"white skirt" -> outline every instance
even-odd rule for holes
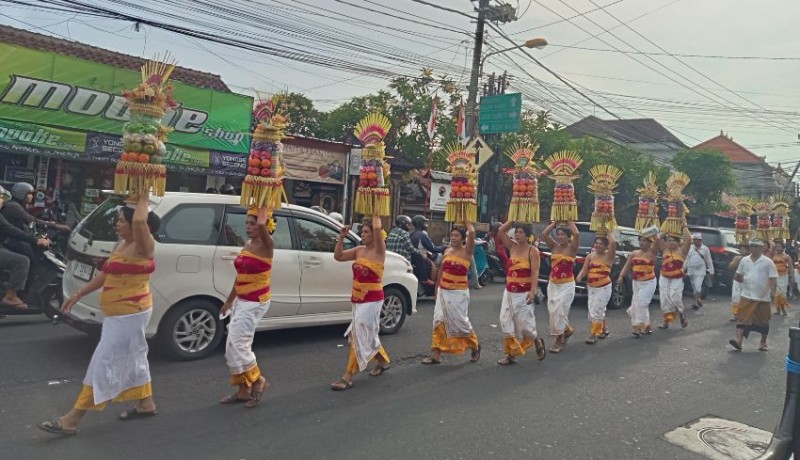
[[[95,405],[112,400],[128,389],[145,385],[151,381],[151,377],[147,358],[148,346],[145,337],[145,329],[152,315],[152,309],[142,312],[128,315],[112,316],[105,317],[102,324],[101,338],[92,356],[83,384],[91,386]]]
[[[607,306],[612,294],[613,287],[610,282],[608,285],[600,287],[588,287],[588,298],[587,302],[588,306],[588,320],[595,322],[601,322],[605,320],[606,310]]]
[[[379,336],[380,328],[380,315],[384,301],[379,299],[378,301],[363,303],[351,303],[352,307],[353,319],[344,335],[349,338],[350,342],[354,345],[356,357],[360,371],[366,369],[368,364],[377,354],[381,348],[381,344]]]
[[[652,301],[653,296],[657,287],[657,280],[655,278],[645,281],[632,280],[633,292],[631,306],[628,310],[631,320],[632,326],[642,326],[650,324],[649,306]]]
[[[526,336],[534,339],[538,338],[533,304],[527,302],[527,292],[519,293],[514,293],[504,289],[500,313],[500,323],[503,334],[508,337],[514,337],[521,342]]]
[[[255,301],[243,300],[237,297],[234,304],[227,335],[225,358],[231,374],[236,375],[247,371],[256,365],[256,357],[252,350],[252,344],[257,325],[260,319],[267,313],[270,306],[270,301],[262,303]]]
[[[575,296],[575,282],[571,282],[562,284],[557,284],[550,282],[547,287],[547,301],[549,317],[549,321],[550,335],[563,335],[569,324],[569,314],[571,306]]]
[[[684,286],[683,278],[672,279],[661,276],[659,282],[661,311],[664,313],[674,312],[683,313],[683,301],[682,301]]]
[[[440,323],[444,323],[446,332],[448,337],[465,337],[470,336],[473,330],[468,314],[470,295],[468,289],[450,290],[439,288],[436,300],[433,319],[433,327]]]

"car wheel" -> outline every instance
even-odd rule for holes
[[[213,353],[222,340],[224,329],[223,323],[219,318],[219,308],[214,302],[202,299],[183,301],[171,308],[162,320],[159,326],[159,349],[167,358],[175,360],[191,360],[202,359]]]
[[[625,282],[621,283],[614,283],[612,287],[612,292],[611,297],[607,306],[610,309],[620,309],[626,307],[628,303],[629,290]]]
[[[402,326],[405,320],[408,307],[408,301],[405,295],[397,289],[391,287],[384,290],[384,301],[380,316],[380,332],[383,334],[394,334],[398,332]]]

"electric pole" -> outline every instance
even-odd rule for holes
[[[479,0],[478,9],[478,16],[475,35],[475,41],[470,81],[466,111],[467,132],[469,133],[472,139],[478,134],[477,123],[478,118],[476,113],[478,86],[481,60],[484,36],[486,14],[489,4],[489,0]]]

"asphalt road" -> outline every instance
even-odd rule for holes
[[[441,366],[423,366],[419,362],[429,348],[433,302],[421,301],[418,314],[409,318],[399,334],[382,338],[394,366],[380,378],[359,374],[351,391],[336,393],[327,388],[342,372],[347,352],[343,326],[259,333],[254,347],[272,385],[257,409],[218,405],[218,398],[230,392],[222,349],[208,360],[177,363],[154,358],[150,361],[159,415],[151,419],[123,422],[114,418],[125,406],[115,405],[100,413],[87,415],[77,438],[58,438],[40,431],[35,424],[68,410],[78,392],[95,343],[65,325],[54,327],[42,319],[8,318],[0,320],[0,345],[3,363],[0,375],[0,442],[3,458],[12,459],[263,459],[487,459],[638,458],[683,459],[703,458],[665,441],[664,433],[709,413],[771,431],[777,422],[783,403],[785,380],[783,361],[788,345],[788,326],[798,324],[796,309],[787,318],[773,317],[770,353],[756,351],[757,339],[751,338],[743,353],[732,352],[727,342],[734,331],[726,298],[712,299],[700,313],[690,311],[688,329],[675,328],[636,340],[629,334],[629,320],[624,311],[609,311],[610,337],[594,346],[582,344],[588,329],[585,301],[576,303],[570,317],[578,333],[563,352],[538,363],[531,353],[514,366],[502,367],[495,363],[502,355],[502,337],[497,324],[502,285],[494,285],[473,293],[471,319],[484,345],[480,363],[467,364],[468,356],[447,357]],[[547,331],[546,306],[536,307],[540,333]],[[658,319],[656,301],[650,311]]]

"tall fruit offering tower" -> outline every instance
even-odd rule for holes
[[[645,178],[643,182],[643,187],[636,190],[639,195],[637,213],[635,223],[635,229],[640,233],[646,228],[654,226],[659,227],[658,207],[659,189],[657,183],[656,176],[651,170]]]
[[[445,221],[453,222],[457,224],[477,221],[477,202],[476,198],[477,176],[475,165],[475,154],[465,149],[461,145],[454,143],[447,148],[447,159],[450,164],[451,180],[451,190],[445,213]]]
[[[668,215],[661,227],[662,233],[680,237],[682,234],[682,230],[687,224],[686,218],[688,211],[684,203],[685,198],[683,191],[690,181],[689,177],[684,172],[673,172],[666,182],[668,209]]]
[[[281,141],[288,138],[284,135],[284,131],[288,124],[287,118],[280,112],[281,96],[277,95],[270,100],[258,102],[254,110],[254,117],[256,124],[252,137],[250,156],[248,160],[248,172],[243,182],[241,197],[241,205],[253,208],[268,207],[271,211],[281,209],[281,199],[284,193],[283,186],[285,168],[282,163],[283,145]]]
[[[385,148],[384,139],[391,128],[391,123],[384,114],[375,113],[367,116],[356,125],[354,133],[364,146],[362,153],[359,184],[356,194],[355,205],[355,211],[366,216],[387,216],[391,214],[390,203],[390,194],[388,186],[388,180],[390,176],[390,166],[385,160]]]
[[[590,169],[591,181],[588,188],[595,194],[595,202],[594,211],[591,217],[590,230],[597,232],[598,235],[607,235],[616,229],[617,223],[615,218],[614,199],[613,194],[619,180],[622,175],[622,171],[615,167],[610,165],[596,165]]]
[[[552,173],[550,177],[555,180],[555,185],[553,202],[551,208],[551,219],[557,223],[562,224],[568,221],[576,221],[578,217],[578,209],[575,191],[573,181],[579,177],[575,173],[583,161],[580,157],[577,152],[569,151],[561,151],[552,155],[545,160],[545,164]]]
[[[511,171],[513,178],[513,190],[508,213],[508,220],[518,222],[540,222],[540,206],[538,196],[538,177],[540,173],[533,161],[534,154],[539,147],[535,145],[530,147],[520,144],[511,148],[506,154],[514,163],[514,167]]]

